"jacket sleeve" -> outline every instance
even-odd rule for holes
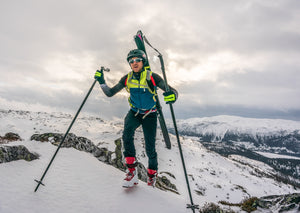
[[[106,84],[100,84],[100,86],[102,90],[107,97],[111,97],[113,96],[120,91],[125,87],[125,83],[127,76],[128,75],[126,75],[121,78],[121,79],[116,85],[111,88],[105,83]]]
[[[165,84],[165,82],[158,74],[154,73],[152,75],[155,82],[157,86],[158,87],[164,91],[166,91]],[[178,98],[178,94],[177,90],[172,87],[169,85],[168,85],[170,89],[170,90],[174,92],[176,96],[176,100]]]

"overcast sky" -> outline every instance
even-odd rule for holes
[[[129,72],[130,68],[126,61],[126,56],[129,50],[136,47],[132,37],[141,29],[148,39],[164,56],[169,84],[178,90],[179,98],[174,107],[177,118],[203,117],[223,114],[264,118],[282,118],[300,120],[300,0],[294,0],[145,0],[133,1],[112,0],[108,1],[98,0],[58,0],[42,0],[10,1],[0,0],[0,109],[16,109],[20,108],[39,111],[52,110],[76,112],[93,82],[93,75],[100,66],[107,66],[112,70],[104,75],[109,86],[116,84],[122,76]],[[82,111],[97,114],[101,117],[122,117],[129,110],[126,90],[111,98],[106,98],[97,83]],[[156,53],[147,47],[152,70],[161,75],[160,65]],[[163,105],[164,110],[168,116],[168,105]]]

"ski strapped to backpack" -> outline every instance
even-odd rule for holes
[[[171,149],[171,143],[169,135],[165,121],[161,105],[157,93],[156,96],[156,106],[158,114],[158,118],[163,136],[166,146],[166,148]],[[150,67],[148,58],[147,53],[145,47],[144,41],[144,37],[141,31],[138,31],[136,35],[134,37],[135,42],[137,46],[137,48],[145,52],[147,59],[146,63],[144,65],[147,69],[151,70]],[[153,77],[151,80],[151,82],[155,87],[155,83]]]
[[[199,206],[194,204],[193,201],[191,192],[188,178],[185,164],[181,146],[179,135],[176,122],[175,115],[172,103],[169,103],[173,122],[177,140],[179,151],[181,158],[182,163],[186,181],[187,186],[190,200],[191,204],[187,204],[187,208],[189,208],[195,213],[195,209],[199,209]],[[152,48],[158,53],[158,57],[160,61],[161,67],[161,68],[163,75],[166,91],[166,92],[170,91],[170,89],[168,85],[167,80],[164,64],[163,58],[161,53],[155,48],[152,46],[145,36],[143,36],[143,41],[144,41]]]

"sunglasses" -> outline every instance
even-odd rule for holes
[[[143,61],[141,58],[135,58],[137,59],[133,59],[129,60],[129,63],[132,64],[132,63],[137,62],[137,63]]]

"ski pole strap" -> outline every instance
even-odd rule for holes
[[[144,37],[144,41],[152,48],[158,53],[161,55],[162,55],[157,49],[152,46],[145,36],[142,37]]]
[[[167,82],[167,76],[166,78],[164,63],[162,55],[157,49],[152,46],[145,36],[144,37],[144,41],[160,55],[158,55],[161,65],[161,67],[164,78],[165,84],[165,90],[167,93],[170,89]]]

